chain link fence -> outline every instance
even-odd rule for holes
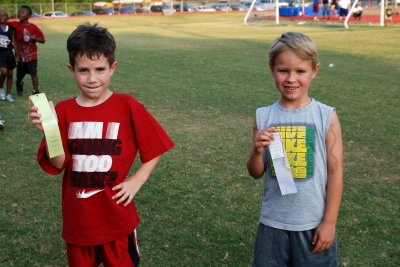
[[[77,11],[88,10],[93,10],[95,4],[91,3],[54,3],[54,11],[51,3],[32,4],[29,3],[25,4],[32,8],[32,11],[38,15],[41,15],[46,12],[55,11],[61,11],[67,14]],[[183,12],[183,5],[189,4],[190,5],[196,7],[200,5],[211,5],[219,3],[226,3],[227,5],[231,5],[237,3],[244,3],[253,1],[251,0],[209,0],[187,1],[169,1],[171,0],[164,1],[160,0],[159,2],[150,2],[136,3],[132,5],[139,7],[143,6],[148,8],[152,5],[159,4],[163,3],[168,5],[172,5],[181,4]],[[23,4],[0,4],[0,9],[8,12],[10,18],[16,18],[16,15],[19,9]],[[360,0],[362,6],[367,7],[378,7],[380,4],[380,0]],[[394,2],[397,9],[396,0],[384,0]],[[310,2],[312,0],[305,0],[306,2]],[[284,0],[289,2],[293,0],[291,0]],[[36,16],[34,14],[32,17]],[[249,4],[247,3],[247,7]]]

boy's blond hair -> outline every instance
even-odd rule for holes
[[[281,37],[277,38],[273,41],[269,50],[269,63],[274,66],[277,55],[289,49],[293,51],[296,55],[302,59],[311,61],[312,67],[314,70],[319,63],[318,53],[317,48],[315,42],[311,38],[304,34],[296,32],[288,32],[281,35]]]

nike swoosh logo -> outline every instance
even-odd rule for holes
[[[104,190],[105,189],[100,189],[102,190],[94,190],[86,192],[84,191],[86,190],[78,191],[76,193],[76,197],[79,198],[88,198]]]

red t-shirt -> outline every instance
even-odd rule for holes
[[[23,24],[19,22],[13,21],[8,21],[7,24],[11,26],[15,29],[16,34],[15,35],[15,42],[17,47],[21,62],[29,62],[37,59],[37,47],[36,42],[29,39],[29,35],[28,37],[25,32],[29,32],[31,36],[35,36],[39,38],[44,40],[45,38],[43,33],[36,25],[31,23],[27,24]]]
[[[83,107],[78,105],[75,98],[62,101],[56,107],[61,135],[63,142],[66,159],[64,166],[62,189],[63,239],[68,243],[84,246],[94,246],[124,237],[133,231],[138,225],[140,220],[133,202],[126,207],[122,203],[118,205],[112,197],[116,192],[111,188],[125,180],[138,150],[142,164],[173,148],[174,144],[157,121],[150,114],[143,105],[130,95],[113,93],[110,98],[100,105],[92,107]],[[37,158],[41,167],[49,174],[57,174],[63,171],[52,167],[47,156],[44,138],[38,150]]]

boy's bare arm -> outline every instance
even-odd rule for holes
[[[16,44],[15,29],[13,32],[12,38],[13,48],[15,52],[15,59],[18,63],[20,60],[18,48]]]
[[[263,155],[264,150],[268,147],[273,139],[272,133],[277,131],[274,129],[265,129],[261,131],[258,131],[256,124],[254,121],[253,132],[253,143],[247,163],[248,172],[251,177],[258,179],[264,174],[265,170],[264,164]]]
[[[32,120],[32,124],[37,128],[42,131],[43,131],[43,128],[41,120],[40,118],[42,114],[38,113],[38,109],[36,106],[32,106],[30,109],[30,113]],[[65,158],[65,154],[60,155],[52,158],[49,157],[49,152],[48,154],[47,146],[46,148],[47,154],[50,162],[52,166],[58,169],[61,169],[64,164]],[[56,113],[55,110],[54,106],[52,102],[53,101],[49,101],[50,107],[53,112]]]
[[[328,175],[325,211],[324,217],[322,223],[317,229],[314,236],[313,243],[315,247],[312,253],[316,253],[327,249],[331,246],[335,239],[335,229],[337,220],[342,197],[343,185],[343,148],[341,128],[338,116],[334,111],[326,140],[327,154],[327,171]]]
[[[147,180],[151,174],[161,157],[161,155],[143,164],[142,165],[133,176],[125,178],[125,181],[116,186],[111,189],[115,191],[118,190],[120,191],[114,195],[112,199],[116,199],[118,205],[119,204],[125,201],[124,206],[127,206],[133,199],[142,186]]]

